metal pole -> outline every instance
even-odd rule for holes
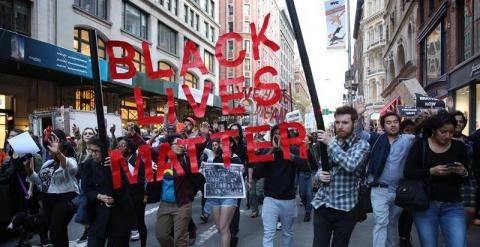
[[[348,58],[348,63],[349,79],[348,83],[349,87],[348,92],[348,99],[350,106],[353,102],[353,98],[352,81],[350,80],[351,58],[351,35],[350,11],[350,0],[347,0],[346,2],[347,26],[347,32],[348,52],[347,50]]]
[[[313,110],[318,130],[325,130],[325,127],[321,108],[317,94],[312,72],[302,33],[297,14],[294,2],[294,0],[286,0],[287,7],[297,43],[303,68],[305,75],[309,93],[312,102]],[[326,171],[330,171],[330,166],[328,160],[327,146],[321,142],[320,147],[322,166],[322,170]]]
[[[99,137],[103,145],[101,146],[102,156],[104,158],[108,157],[108,144],[106,131],[105,120],[105,116],[103,106],[103,101],[102,88],[100,76],[98,55],[97,38],[96,30],[90,28],[89,35],[90,55],[92,67],[92,77],[94,89],[95,102],[95,106],[97,118],[98,132]]]

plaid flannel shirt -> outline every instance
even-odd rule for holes
[[[336,138],[327,148],[329,160],[332,168],[330,172],[331,176],[331,181],[327,184],[322,184],[311,203],[316,210],[323,205],[329,208],[344,211],[349,211],[353,209],[357,203],[358,199],[358,188],[360,172],[364,166],[370,147],[368,142],[357,137],[353,136],[344,141],[341,145]],[[320,169],[316,175],[316,179],[319,180]]]

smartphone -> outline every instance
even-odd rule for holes
[[[445,165],[447,166],[445,167],[449,168],[456,167],[460,165],[453,163],[449,163]]]

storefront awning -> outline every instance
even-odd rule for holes
[[[384,105],[380,111],[380,117],[388,111],[395,111],[396,107],[400,101],[400,96],[398,96],[392,100],[385,105]]]

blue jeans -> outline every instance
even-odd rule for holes
[[[299,193],[302,203],[305,207],[305,212],[310,215],[312,208],[311,202],[313,198],[313,194],[312,181],[313,173],[311,172],[300,172],[298,173]]]
[[[440,202],[431,200],[429,209],[422,211],[414,211],[413,216],[415,224],[421,243],[422,247],[436,247],[437,245],[438,227],[440,226],[445,244],[446,247],[464,247],[466,239],[466,225],[463,205],[461,202],[455,203]]]
[[[293,226],[295,219],[297,215],[297,211],[296,204],[294,199],[290,200],[279,200],[269,197],[265,197],[263,206],[262,211],[262,218],[264,230],[263,243],[263,247],[273,247],[275,238],[276,230],[277,223],[279,218],[282,225],[282,237],[280,247],[291,247],[293,242]]]

